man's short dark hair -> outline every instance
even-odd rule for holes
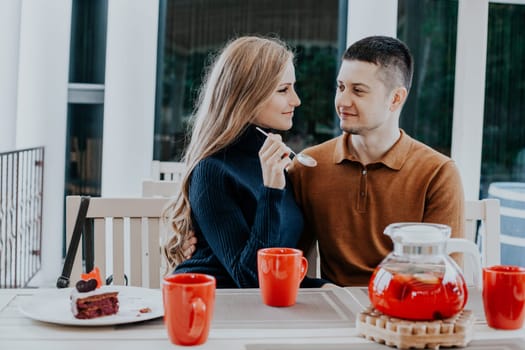
[[[387,88],[392,89],[397,86],[403,85],[409,91],[411,86],[413,71],[413,58],[406,44],[395,38],[384,36],[371,36],[362,39],[351,45],[345,52],[343,56],[343,60],[357,60],[375,64],[380,66],[380,78],[384,83]]]

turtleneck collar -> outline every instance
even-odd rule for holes
[[[252,124],[249,124],[245,131],[238,137],[236,141],[234,141],[231,147],[250,153],[254,152],[258,152],[262,146],[266,138],[266,136],[261,133],[256,129],[256,125]],[[267,132],[273,132],[269,129],[265,129],[261,128]]]

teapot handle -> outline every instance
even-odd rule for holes
[[[480,291],[482,287],[481,282],[481,257],[480,252],[477,245],[473,242],[469,240],[465,239],[455,238],[449,238],[446,243],[446,252],[449,256],[449,254],[458,252],[463,253],[470,256],[474,267],[474,274],[473,272],[474,284]]]

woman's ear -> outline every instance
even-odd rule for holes
[[[390,105],[390,111],[393,112],[401,108],[403,105],[407,97],[408,93],[406,88],[404,87],[398,87],[393,90]]]

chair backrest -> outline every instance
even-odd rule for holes
[[[472,241],[476,242],[480,248],[482,262],[482,266],[487,266],[499,264],[501,260],[500,251],[500,200],[491,198],[465,202],[465,238]]]
[[[179,181],[169,181],[153,180],[149,179],[147,180],[143,180],[142,185],[142,197],[172,197],[176,194],[179,189],[180,183]]]
[[[162,227],[161,220],[162,211],[168,200],[167,198],[116,198],[94,197],[90,201],[86,217],[87,220],[93,219],[94,243],[94,264],[99,268],[103,279],[113,274],[113,284],[120,285],[125,285],[124,274],[128,277],[128,285],[151,288],[159,288],[161,279],[161,257],[160,244]],[[72,235],[78,210],[80,205],[80,196],[66,196],[66,241],[68,247]],[[82,272],[82,250],[79,246],[71,274],[70,285],[74,285]]]
[[[307,276],[314,278],[320,278],[321,276],[321,271],[320,266],[321,264],[320,259],[320,255],[319,251],[318,242],[316,241],[313,247],[307,252],[305,252],[305,257],[307,258],[308,262]]]
[[[498,264],[500,263],[500,215],[499,200],[495,199],[482,199],[484,200],[465,201],[465,238],[457,242],[452,242],[447,245],[447,251],[449,254],[453,252],[464,252],[471,257],[475,257],[476,260],[468,259],[463,259],[463,274],[468,284],[474,284],[481,289],[481,267]]]
[[[183,162],[177,162],[157,161],[153,160],[152,163],[151,176],[153,180],[172,181],[176,181],[181,182],[183,177],[185,173],[186,167]]]

